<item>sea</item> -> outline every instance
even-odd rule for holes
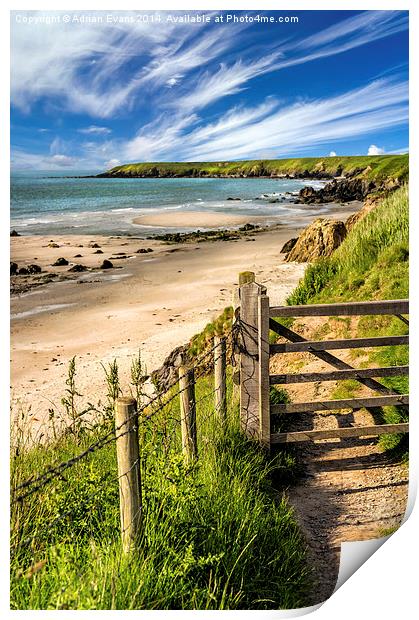
[[[237,215],[262,216],[266,224],[272,215],[272,222],[288,225],[298,224],[301,219],[320,214],[327,207],[294,204],[300,188],[309,185],[319,189],[325,182],[315,180],[250,178],[234,179],[208,178],[135,178],[131,179],[79,178],[93,173],[84,171],[73,171],[66,176],[63,172],[37,171],[14,171],[11,175],[11,207],[10,220],[11,228],[22,234],[96,234],[150,236],[167,232],[183,232],[190,229],[174,226],[167,228],[138,225],[132,222],[137,216],[154,213],[200,211],[217,212]]]

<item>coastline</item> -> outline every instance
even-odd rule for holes
[[[62,279],[33,287],[11,299],[11,403],[13,417],[30,409],[29,423],[33,433],[39,433],[48,418],[48,408],[61,408],[60,400],[64,392],[69,360],[76,355],[77,383],[83,403],[106,400],[105,378],[101,363],[106,364],[116,358],[119,364],[121,383],[125,392],[129,389],[130,365],[139,350],[149,373],[158,368],[175,347],[185,343],[231,304],[240,271],[251,270],[258,274],[259,281],[269,286],[272,304],[281,305],[304,274],[306,264],[284,262],[280,251],[284,242],[298,235],[304,226],[299,227],[277,226],[259,231],[257,235],[250,232],[230,241],[215,240],[207,243],[194,242],[165,244],[157,240],[140,239],[136,237],[87,235],[23,236],[11,237],[12,259],[22,265],[37,262],[46,274],[56,271]],[[50,267],[59,256],[83,264],[90,270],[80,273],[68,273],[69,266]],[[104,259],[111,259],[114,269],[100,270],[99,266]],[[342,210],[328,216],[342,218]],[[352,213],[360,207],[357,203],[348,213]]]

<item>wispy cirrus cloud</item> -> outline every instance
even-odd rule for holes
[[[107,127],[102,126],[90,125],[90,126],[83,128],[79,128],[78,131],[79,132],[83,134],[92,135],[97,135],[101,136],[106,135],[112,133],[112,130]]]
[[[364,135],[376,130],[396,126],[406,122],[408,117],[408,94],[407,83],[383,79],[336,96],[318,100],[300,102],[285,106],[273,100],[268,100],[262,105],[252,109],[232,109],[214,124],[196,126],[197,118],[179,119],[173,127],[153,127],[149,134],[144,130],[140,136],[129,142],[124,148],[130,159],[142,159],[144,145],[152,146],[153,158],[173,158],[175,153],[182,160],[236,159],[259,156],[268,150],[273,151],[279,156],[287,153],[292,148],[294,152],[320,144],[331,142],[350,136]]]
[[[215,71],[205,73],[200,76],[190,92],[178,98],[171,104],[179,109],[198,110],[226,96],[234,94],[242,90],[249,81],[263,74],[275,72],[330,56],[334,56],[405,30],[408,26],[408,19],[405,12],[393,11],[366,11],[356,16],[348,18],[337,24],[306,38],[278,44],[271,52],[256,60],[245,61],[241,59],[228,66],[224,63]]]
[[[333,95],[328,91],[316,99],[304,97],[278,101],[287,94],[279,91],[277,75],[269,97],[266,89],[260,93],[253,87],[257,78],[347,52],[406,30],[408,25],[406,11],[365,11],[336,21],[333,25],[306,36],[298,36],[298,29],[281,40],[281,35],[263,40],[249,36],[249,25],[239,25],[225,29],[204,24],[196,26],[168,23],[158,27],[141,21],[77,26],[63,22],[52,27],[42,23],[29,31],[25,24],[14,24],[12,31],[12,72],[11,91],[12,105],[28,113],[37,105],[49,106],[64,116],[78,114],[72,129],[74,138],[65,143],[57,136],[44,156],[27,154],[22,148],[16,149],[17,157],[25,165],[49,163],[54,166],[65,166],[72,160],[80,166],[89,164],[100,167],[113,161],[173,159],[236,159],[301,151],[310,147],[398,126],[407,121],[407,102],[406,85],[398,78],[384,76],[364,86]],[[120,135],[111,123],[116,115],[124,118],[131,133]],[[238,97],[247,89],[252,93],[251,104],[243,105],[243,97]],[[76,135],[81,133],[95,142],[80,142]],[[379,136],[370,138],[381,145]]]
[[[35,102],[46,97],[60,98],[60,105],[73,112],[86,112],[97,118],[108,118],[119,110],[132,107],[138,92],[144,97],[144,89],[155,90],[166,83],[172,86],[178,83],[184,73],[189,73],[198,67],[204,67],[214,59],[224,54],[232,45],[228,37],[220,37],[220,33],[214,30],[205,32],[202,26],[196,26],[193,37],[189,26],[166,23],[161,28],[141,20],[133,22],[85,24],[81,27],[61,22],[52,26],[42,22],[28,32],[28,25],[21,22],[13,25],[11,41],[11,50],[13,61],[11,79],[11,98],[14,105],[27,112]],[[34,18],[46,12],[30,12]]]
[[[242,90],[247,82],[256,77],[263,74],[274,70],[274,63],[281,54],[278,52],[255,61],[246,63],[240,60],[229,66],[222,63],[217,71],[212,73],[208,72],[201,77],[196,85],[195,89],[177,99],[174,103],[175,108],[191,111],[201,109],[218,100],[227,96],[235,94]]]

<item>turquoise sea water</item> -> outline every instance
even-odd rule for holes
[[[147,213],[202,211],[218,212],[257,216],[280,216],[280,223],[293,224],[304,214],[319,213],[319,208],[293,204],[296,194],[305,185],[321,186],[322,182],[315,181],[264,179],[124,179],[66,178],[62,172],[25,172],[12,172],[11,181],[11,227],[24,234],[76,233],[117,234],[129,234],[143,236],[165,232],[161,229],[132,224],[134,218]],[[240,198],[240,201],[226,200],[230,197]],[[78,171],[74,175],[89,174]],[[175,227],[180,231],[185,229]]]

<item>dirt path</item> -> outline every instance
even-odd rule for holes
[[[311,605],[324,601],[332,594],[338,577],[340,558],[340,546],[342,542],[368,540],[381,537],[400,524],[403,518],[407,503],[408,485],[408,465],[393,462],[380,446],[377,437],[357,438],[320,440],[296,445],[296,457],[305,475],[295,486],[288,489],[288,497],[307,540],[317,581],[312,593]],[[348,409],[335,412],[290,414],[287,424],[287,431],[321,430],[355,426],[370,426],[380,422],[364,409],[354,411]],[[338,383],[330,381],[287,385],[286,389],[292,402],[319,401],[335,398],[377,396],[372,390],[360,385],[355,392],[337,395]],[[300,320],[294,324],[293,329],[307,339],[344,338],[357,333],[357,323],[355,318],[343,321],[330,319],[326,322],[321,318],[308,321]],[[276,355],[271,358],[271,374],[307,372],[322,372],[332,369],[329,365],[308,353],[291,353],[286,355]],[[358,350],[356,354],[349,349],[334,352],[337,357],[356,367],[362,367],[363,363],[371,363],[365,351]]]
[[[401,522],[406,508],[408,485],[408,473],[406,465],[392,463],[379,447],[376,437],[336,440],[324,440],[302,445],[298,450],[298,457],[303,466],[305,477],[296,486],[288,489],[289,502],[294,506],[298,520],[307,540],[312,561],[315,569],[317,582],[312,593],[311,605],[325,600],[332,594],[338,577],[341,542],[373,539],[383,536],[389,528],[394,528]],[[294,423],[297,430],[336,428],[352,424],[356,426],[370,425],[375,422],[369,412],[359,411],[352,414],[301,414]]]

